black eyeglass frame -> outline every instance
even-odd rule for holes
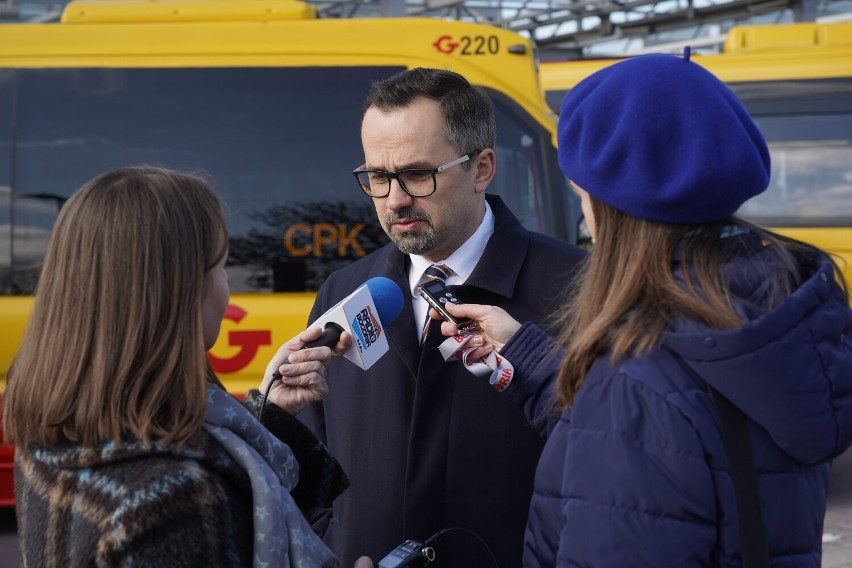
[[[436,175],[448,169],[460,164],[467,162],[483,150],[475,150],[433,169],[413,168],[390,172],[379,170],[369,170],[357,168],[352,172],[360,189],[369,196],[376,199],[385,198],[390,194],[391,180],[396,179],[403,191],[407,194],[413,197],[427,197],[433,195],[437,189],[437,182]],[[430,174],[433,181],[432,189],[429,193],[421,194],[414,194],[408,189],[400,176],[411,172],[416,172],[422,175]],[[359,175],[365,173],[378,174],[384,176],[387,182],[387,192],[382,195],[376,195],[369,187],[361,183]]]

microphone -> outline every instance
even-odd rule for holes
[[[385,277],[375,277],[368,280],[348,296],[339,302],[307,327],[323,327],[322,335],[317,339],[304,345],[302,349],[323,346],[332,347],[337,344],[342,333],[347,330],[352,337],[352,344],[342,355],[363,369],[368,369],[389,350],[383,326],[391,325],[402,310],[404,298],[400,287],[393,281]],[[273,382],[282,377],[277,368],[272,377]]]

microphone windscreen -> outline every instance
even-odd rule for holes
[[[374,277],[365,281],[377,310],[379,317],[383,325],[390,325],[397,317],[403,308],[404,298],[401,288],[393,281],[385,277]]]

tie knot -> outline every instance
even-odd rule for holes
[[[452,270],[447,266],[443,264],[431,264],[424,272],[424,276],[430,280],[439,280],[443,282],[452,274]]]

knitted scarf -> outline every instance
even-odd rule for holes
[[[203,427],[224,447],[229,454],[249,475],[253,495],[254,547],[253,565],[257,568],[270,566],[293,567],[316,567],[337,566],[338,562],[332,553],[314,532],[289,494],[298,481],[299,466],[290,448],[274,436],[256,420],[242,404],[211,383],[207,388],[207,408]]]

